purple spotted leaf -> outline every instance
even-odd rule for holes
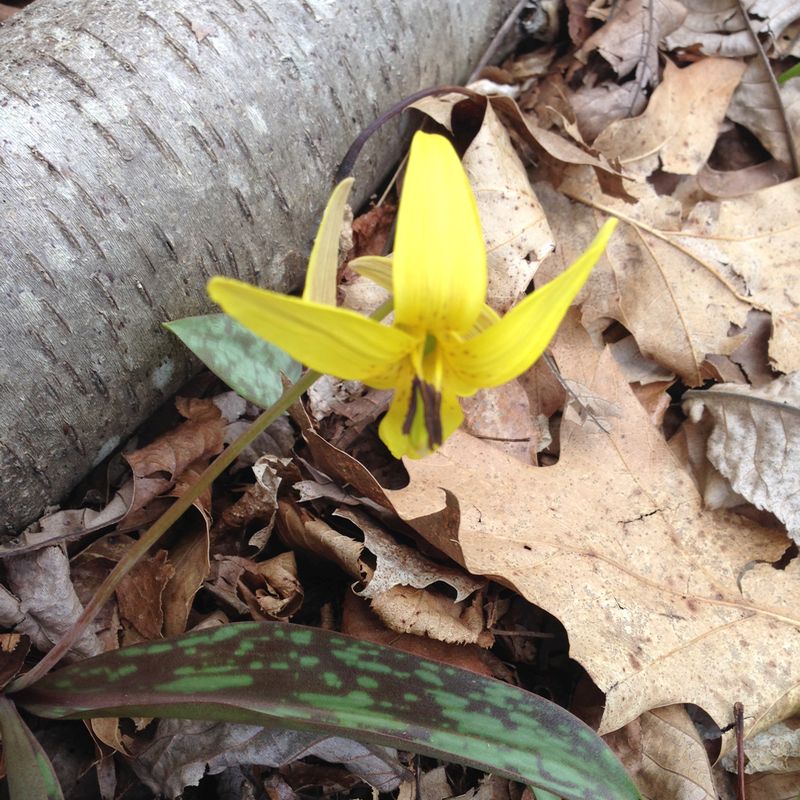
[[[6,767],[9,793],[13,800],[63,800],[63,795],[51,763],[41,746],[20,716],[13,703],[0,695],[0,730]]]
[[[298,728],[407,750],[461,763],[545,790],[565,800],[639,800],[639,794],[624,769],[600,738],[587,726],[560,707],[522,689],[457,668],[328,631],[276,623],[238,623],[121,649],[60,669],[12,696],[20,705],[39,716],[62,719],[133,716],[214,720],[286,728]]]

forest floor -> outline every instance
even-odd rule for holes
[[[452,137],[475,193],[487,247],[490,305],[501,315],[576,259],[610,215],[621,223],[544,357],[514,381],[464,400],[465,424],[433,456],[394,460],[376,433],[391,393],[325,377],[252,444],[122,582],[82,640],[84,656],[239,620],[274,620],[327,628],[510,682],[565,706],[601,733],[647,799],[680,800],[794,800],[800,793],[800,602],[800,224],[796,133],[800,127],[800,79],[773,80],[800,60],[800,12],[766,0],[746,19],[737,3],[619,3],[566,1],[529,8],[514,24],[514,50],[497,66],[484,67],[470,87],[477,94],[428,97],[414,104],[417,125]],[[366,756],[345,739],[262,737],[259,728],[224,722],[114,719],[52,723],[26,716],[51,757],[67,797],[239,797],[372,796],[371,785],[404,799],[518,800],[523,787],[478,771],[404,753]],[[77,489],[71,504],[40,521],[40,530],[71,529],[69,546],[17,556],[2,581],[26,613],[15,629],[31,646],[28,665],[64,633],[135,540],[260,412],[207,370]],[[343,306],[369,314],[386,298],[385,291],[347,266],[354,257],[384,254],[391,242],[397,206],[395,180],[344,232],[338,299]],[[747,771],[737,790],[737,755]],[[267,378],[280,386],[277,366]]]

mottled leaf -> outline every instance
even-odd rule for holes
[[[591,797],[597,800],[635,800],[640,796],[622,767],[596,733],[563,709],[526,691],[467,671],[324,630],[270,623],[238,623],[123,649],[53,672],[14,698],[30,711],[51,718],[89,718],[101,716],[155,716],[169,718],[204,719],[305,729],[413,751],[454,761],[551,791],[566,800]]]
[[[256,336],[224,313],[203,316],[189,317],[171,322],[164,325],[174,334],[213,372],[243,397],[266,409],[279,398],[283,392],[279,373],[283,372],[293,381],[300,375],[300,365],[281,349]]]
[[[0,695],[0,729],[7,772],[9,795],[16,800],[63,800],[63,795],[51,763],[43,749],[19,715],[13,703]]]

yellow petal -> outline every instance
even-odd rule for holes
[[[469,334],[475,334],[487,329],[498,322],[500,321],[500,317],[492,307],[486,304],[483,304],[479,316]]]
[[[388,291],[392,291],[393,287],[392,282],[392,259],[389,257],[371,256],[364,256],[351,260],[348,264],[348,266],[362,276],[367,278]]]
[[[338,265],[339,243],[346,204],[353,182],[353,178],[347,178],[336,186],[326,206],[310,256],[303,295],[303,299],[330,305],[336,305],[336,281]]]
[[[390,388],[398,365],[417,343],[413,337],[395,328],[386,326],[349,310],[307,301],[262,289],[229,278],[213,277],[208,286],[209,296],[228,314],[257,335],[281,347],[296,359],[315,370],[347,380],[361,380],[378,388]]]
[[[461,391],[470,386],[474,389],[500,385],[514,378],[526,370],[545,350],[572,302],[586,281],[593,267],[602,254],[617,223],[617,219],[610,219],[603,226],[586,251],[563,273],[534,292],[512,309],[497,323],[486,330],[460,344],[449,343],[446,349],[447,362]]]
[[[441,434],[441,443],[431,443],[429,427],[432,421],[427,419],[422,399],[414,383],[415,372],[410,362],[406,361],[397,376],[397,385],[389,410],[382,420],[379,429],[380,437],[395,458],[420,458],[431,453],[457,429],[463,420],[463,414],[457,396],[444,386],[438,411]]]
[[[422,329],[434,333],[445,329],[467,334],[478,317],[486,296],[487,280],[485,247],[473,193],[457,155],[449,141],[440,135],[417,132],[413,139],[399,208],[393,274],[396,323],[408,329]]]

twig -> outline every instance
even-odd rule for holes
[[[739,8],[757,51],[772,88],[784,126],[789,150],[794,177],[800,176],[800,158],[796,139],[784,106],[779,86],[761,42],[753,26],[752,21],[742,0],[737,0]]]
[[[53,648],[29,671],[17,679],[7,688],[11,691],[18,691],[32,684],[54,667],[80,637],[112,595],[119,583],[138,561],[171,527],[193,503],[236,458],[247,446],[311,387],[321,375],[309,369],[296,383],[286,389],[278,400],[266,410],[222,453],[206,468],[200,476],[140,538],[135,542],[102,583],[78,619]],[[388,300],[371,315],[375,319],[383,319],[391,310],[394,301]]]
[[[480,72],[490,61],[528,3],[528,0],[520,0],[518,2],[485,50],[481,58],[467,79],[466,83],[471,83],[476,80]]]
[[[734,705],[735,728],[737,755],[737,800],[746,800],[745,793],[745,755],[743,742],[744,738],[743,704],[737,701]]]

